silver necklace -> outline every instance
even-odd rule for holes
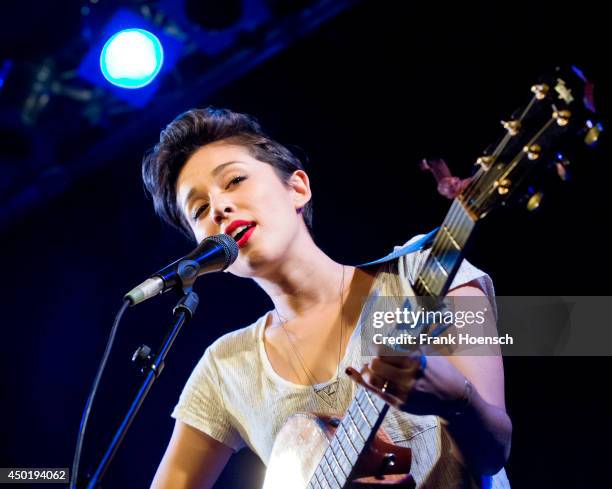
[[[340,317],[340,337],[338,353],[338,360],[335,380],[322,387],[317,387],[318,382],[316,378],[306,366],[303,359],[285,327],[287,320],[281,317],[280,313],[275,309],[277,315],[281,326],[293,351],[309,381],[314,393],[328,405],[333,408],[337,408],[337,398],[336,394],[338,390],[339,382],[339,370],[340,366],[343,336],[343,323],[344,305],[343,300],[345,271],[345,267],[343,264],[342,269],[342,278],[340,290],[340,302],[341,306]]]

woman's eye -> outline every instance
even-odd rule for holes
[[[205,204],[198,206],[195,210],[192,217],[193,217],[194,220],[198,219],[199,216],[208,208],[208,204]]]
[[[237,176],[230,180],[229,184],[227,185],[226,189],[230,187],[232,185],[238,184],[239,183],[247,178],[246,176],[240,175],[241,176]]]
[[[192,214],[192,219],[197,220],[202,213],[206,211],[209,205],[207,204],[202,204],[196,208]],[[247,177],[243,175],[239,175],[231,179],[225,188],[228,189],[233,185],[237,184],[246,179]]]

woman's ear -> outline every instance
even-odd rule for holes
[[[293,191],[293,198],[296,209],[301,210],[311,198],[312,196],[309,179],[305,171],[301,170],[295,170],[288,181],[288,185]]]

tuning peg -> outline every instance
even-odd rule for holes
[[[538,159],[541,153],[542,149],[540,145],[536,144],[530,144],[532,145],[527,145],[523,147],[523,152],[526,153],[529,160],[534,160]]]
[[[571,89],[567,86],[564,80],[560,78],[557,78],[557,82],[555,86],[555,90],[558,94],[558,98],[562,99],[566,104],[571,104],[574,100]]]
[[[532,212],[538,209],[544,196],[543,192],[539,191],[535,191],[530,187],[528,191],[527,198],[527,202],[526,207],[529,212]]]
[[[598,141],[600,135],[603,130],[603,126],[599,123],[594,123],[590,120],[587,120],[585,127],[586,133],[584,139],[585,144],[588,146],[594,146]]]
[[[498,190],[499,195],[504,195],[508,193],[510,189],[511,182],[508,178],[504,178],[500,180],[496,180],[494,183],[494,187]]]
[[[530,212],[532,212],[538,209],[542,200],[544,195],[542,191],[536,191],[532,186],[528,186],[526,190],[520,192],[519,196],[512,200],[505,200],[503,203],[509,202],[513,207],[523,207]]]
[[[476,161],[475,165],[479,165],[485,171],[486,171],[492,166],[494,159],[492,156],[485,155],[480,157]]]
[[[556,109],[553,113],[553,118],[556,119],[558,125],[560,126],[564,126],[568,124],[571,116],[571,112],[568,110],[564,110],[556,111]]]
[[[520,130],[521,126],[521,122],[519,120],[513,119],[515,120],[505,121],[501,121],[502,126],[506,129],[511,136],[513,136],[517,135]]]
[[[547,95],[549,90],[549,86],[546,84],[536,84],[531,87],[531,91],[534,93],[537,100],[541,100],[545,98]]]

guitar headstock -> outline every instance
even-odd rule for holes
[[[537,168],[552,166],[562,180],[567,178],[569,161],[568,155],[577,145],[591,147],[596,144],[602,130],[601,124],[594,120],[595,110],[592,85],[577,67],[564,70],[557,68],[553,74],[542,78],[539,82],[531,87],[531,99],[526,106],[516,111],[511,119],[501,122],[506,132],[494,150],[478,159],[476,164],[480,167],[469,184],[457,197],[475,221],[482,218],[493,208],[506,202],[525,182],[527,176]],[[541,193],[532,192],[527,198],[527,208],[533,210],[539,205]]]

